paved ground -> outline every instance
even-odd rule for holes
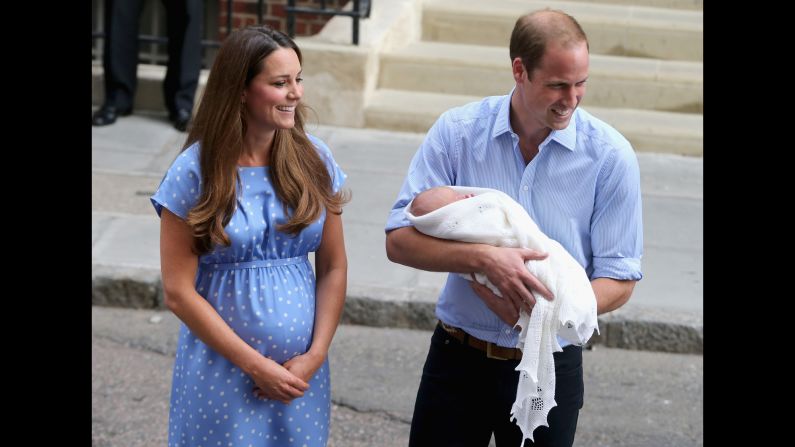
[[[699,355],[616,349],[598,346],[584,353],[586,395],[575,445],[587,447],[607,446],[684,447],[703,445],[703,357]],[[165,445],[167,436],[167,409],[178,321],[170,312],[93,306],[92,313],[92,445],[96,447]],[[430,331],[341,325],[330,350],[333,402],[330,447],[404,447],[407,443],[413,404],[430,337]]]

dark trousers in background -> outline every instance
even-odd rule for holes
[[[175,114],[178,109],[192,110],[201,67],[201,46],[203,11],[204,3],[200,0],[162,0],[166,10],[168,45],[168,59],[166,76],[163,85],[164,101],[170,115]],[[105,90],[105,104],[113,106],[122,111],[131,109],[133,105],[137,86],[137,78],[139,21],[143,6],[143,0],[105,0],[105,33],[103,61]]]
[[[409,447],[443,446],[458,447],[487,447],[493,431],[497,447],[519,447],[522,437],[521,430],[510,418],[510,409],[515,399],[519,375],[515,370],[520,360],[500,360],[487,358],[484,352],[462,344],[438,326],[433,334],[416,400],[410,434]],[[579,412],[583,405],[584,388],[582,366],[582,347],[571,345],[554,354],[556,374],[555,406],[548,415],[549,427],[539,427],[533,432],[535,443],[527,440],[523,446],[568,447],[573,444]]]

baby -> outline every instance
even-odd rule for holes
[[[504,247],[522,247],[546,252],[550,255],[542,261],[530,260],[525,263],[528,271],[539,279],[553,294],[555,300],[537,299],[530,315],[522,309],[516,325],[521,328],[516,347],[522,350],[522,359],[516,369],[521,372],[516,397],[511,412],[523,432],[531,434],[538,425],[546,425],[548,411],[557,404],[554,400],[555,378],[553,352],[562,351],[556,336],[578,345],[586,343],[595,329],[598,333],[595,296],[590,281],[581,265],[571,256],[561,244],[545,235],[522,206],[505,193],[494,189],[456,186],[442,186],[429,189],[418,194],[406,208],[406,216],[419,232],[439,238]],[[475,279],[501,297],[499,290],[481,273],[475,273]],[[470,274],[458,274],[467,280],[471,280]]]
[[[476,195],[471,193],[467,194],[460,194],[450,187],[444,186],[440,186],[428,189],[418,194],[411,203],[410,212],[415,216],[422,216],[453,202],[464,199],[473,197]]]
[[[438,238],[488,244],[496,246],[529,248],[549,253],[549,258],[541,261],[527,261],[526,266],[556,297],[565,292],[576,292],[580,303],[590,304],[592,298],[595,313],[595,297],[584,269],[559,243],[546,236],[538,227],[523,207],[505,193],[494,189],[452,186],[441,186],[428,189],[418,194],[406,208],[407,217],[419,232]],[[575,331],[567,323],[558,335],[575,344],[582,345],[590,338],[594,328]],[[481,273],[475,273],[476,279],[501,297],[501,292]],[[544,265],[553,265],[553,271],[536,268]],[[465,203],[453,204],[465,199],[474,199]],[[468,274],[460,274],[467,279],[472,279]]]

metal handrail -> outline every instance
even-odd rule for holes
[[[295,0],[288,0],[288,6],[284,9],[287,13],[287,25],[289,37],[295,37],[295,13],[308,13],[324,15],[336,15],[349,16],[353,18],[352,40],[354,45],[358,45],[359,39],[359,20],[362,18],[369,18],[371,6],[371,0],[353,0],[353,10],[349,11],[344,11],[336,9],[328,9],[326,6],[326,0],[320,0],[321,4],[321,8],[305,7],[295,7]],[[139,35],[137,41],[145,43],[168,44],[168,38],[163,36]],[[232,31],[233,1],[227,0],[227,18],[226,35],[228,36]],[[219,40],[205,39],[201,39],[201,47],[207,47],[218,48],[221,44]],[[257,0],[257,14],[258,24],[262,24],[263,10],[263,0]],[[94,31],[92,34],[92,39],[102,38],[106,37],[104,31]]]
[[[295,0],[288,0],[288,4],[285,10],[287,13],[287,26],[289,37],[295,37],[295,13],[306,13],[337,16],[335,15],[348,16],[353,18],[352,35],[352,40],[354,45],[358,45],[359,41],[359,20],[363,18],[370,18],[371,0],[353,0],[353,9],[350,11],[344,11],[337,9],[327,9],[325,0],[320,0],[321,4],[321,8],[311,7],[295,7]]]
[[[168,44],[168,38],[163,36],[139,35],[137,40],[141,43],[145,43]],[[232,10],[233,2],[230,0],[227,3],[227,35],[231,34],[232,26]],[[207,39],[201,39],[201,47],[205,47],[220,48],[221,42],[217,40]],[[105,37],[105,31],[94,31],[92,34],[92,39],[103,38]],[[257,4],[259,22],[261,25],[262,9],[262,4],[263,0],[258,0],[258,6]]]
[[[168,44],[168,38],[163,36],[139,35],[137,40],[142,43]],[[202,39],[200,44],[204,47],[213,47],[217,48],[221,45],[220,41],[206,39]],[[92,38],[104,38],[105,36],[104,32],[92,32]]]

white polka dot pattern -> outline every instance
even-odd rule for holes
[[[311,344],[315,309],[315,276],[306,254],[319,248],[326,213],[295,237],[276,231],[276,226],[287,221],[283,206],[274,193],[268,167],[238,167],[241,182],[235,213],[225,229],[231,241],[231,246],[218,248],[200,257],[196,289],[218,312],[225,322],[245,341],[264,355],[280,363],[307,351]],[[289,404],[257,399],[253,394],[254,383],[245,373],[203,343],[181,324],[173,375],[169,417],[169,446],[325,446],[328,438],[330,407],[330,375],[327,361],[315,374],[305,395]],[[201,188],[197,145],[192,145],[176,158],[151,200],[159,216],[163,206],[184,219],[198,200]],[[334,160],[327,146],[319,139],[309,136],[329,169],[336,192],[347,177]]]

